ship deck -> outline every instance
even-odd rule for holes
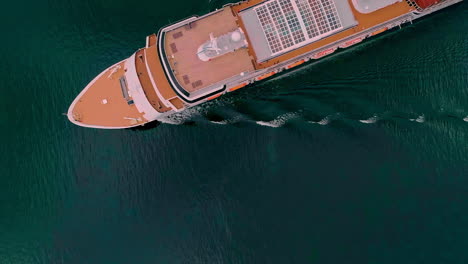
[[[155,36],[151,36],[148,44],[149,46],[144,49],[144,55],[143,59],[145,62],[147,67],[146,68],[149,74],[150,80],[154,81],[154,85],[159,93],[161,97],[178,110],[183,109],[184,105],[182,101],[176,94],[170,84],[164,73],[164,70],[160,62],[160,58],[158,52],[156,44],[157,40]]]
[[[106,70],[93,80],[82,92],[73,103],[70,107],[68,114],[70,120],[80,125],[91,127],[110,128],[119,128],[132,126],[148,122],[138,110],[134,104],[129,104],[124,100],[119,80],[124,74],[125,62],[121,62]]]
[[[230,6],[186,25],[166,32],[165,42],[164,42],[167,59],[177,81],[183,89],[189,92],[197,91],[244,72],[252,71],[255,68],[247,48],[240,49],[228,54],[218,57],[206,62],[202,61],[198,58],[197,51],[200,46],[210,39],[210,32],[216,37],[236,30],[239,26]]]
[[[142,50],[137,51],[135,58],[135,64],[138,78],[146,96],[148,100],[155,110],[161,113],[166,112],[171,110],[171,108],[165,105],[162,101],[158,96],[154,87],[152,83],[150,75],[146,66],[146,54],[145,49],[140,49]]]
[[[255,68],[260,69],[270,67],[278,63],[292,59],[306,53],[325,46],[332,43],[351,36],[355,34],[374,27],[380,24],[408,13],[416,9],[409,6],[404,0],[367,14],[361,13],[354,7],[352,0],[347,0],[355,19],[358,23],[353,27],[316,41],[289,52],[262,62],[258,62],[258,57],[254,50],[255,49],[250,49],[251,54],[254,58]],[[250,0],[241,3],[241,4],[233,6],[234,13],[238,14],[246,9],[266,1],[262,0]],[[238,22],[243,30],[246,30],[245,20],[244,22],[241,18]],[[251,42],[250,37],[246,36],[250,43]]]

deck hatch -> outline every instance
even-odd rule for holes
[[[122,76],[119,80],[122,93],[122,95],[127,102],[130,101],[130,96],[129,96],[127,84],[125,76]]]

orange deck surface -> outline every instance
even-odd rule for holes
[[[210,40],[210,32],[216,37],[233,31],[237,29],[238,25],[230,7],[226,7],[221,11],[197,21],[191,29],[184,26],[170,31],[166,33],[165,45],[166,55],[177,80],[180,85],[186,90],[190,92],[198,90],[239,74],[243,72],[254,70],[252,59],[246,49],[240,49],[236,51],[213,59],[207,62],[202,61],[198,58],[197,51],[202,44]]]
[[[146,65],[146,61],[145,50],[144,49],[137,51],[135,58],[136,62],[136,69],[139,80],[142,87],[148,100],[151,104],[155,110],[161,113],[171,110],[171,108],[165,105],[158,96],[152,83],[151,82],[148,71]]]
[[[139,113],[135,105],[128,105],[126,100],[123,97],[119,81],[119,78],[123,76],[124,72],[124,61],[117,65],[121,67],[116,72],[112,73],[113,69],[108,69],[98,78],[78,100],[71,112],[75,120],[86,125],[109,127],[124,127],[147,122],[142,113]],[[107,104],[103,104],[104,99],[107,100]]]

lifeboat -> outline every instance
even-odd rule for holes
[[[363,41],[363,39],[365,38],[361,37],[359,38],[358,38],[348,41],[343,44],[342,44],[338,47],[343,48],[347,48],[351,46],[359,43]]]
[[[438,0],[415,0],[416,3],[419,7],[424,9],[436,4],[437,4],[442,1]]]
[[[274,75],[275,74],[277,73],[273,71],[274,72],[267,73],[263,75],[256,78],[257,81],[263,80]]]
[[[299,61],[298,61],[287,66],[286,68],[289,69],[293,68],[302,64],[306,61],[305,60],[301,60]]]
[[[371,33],[369,36],[374,36],[382,33],[388,30],[388,28],[386,27],[379,29]]]
[[[247,86],[247,83],[242,83],[242,84],[235,86],[229,89],[228,91],[231,92],[235,91],[244,87]]]
[[[313,59],[319,59],[325,56],[332,54],[337,48],[331,48],[326,50],[325,50],[317,53],[312,56]]]
[[[220,93],[215,95],[214,95],[208,98],[207,97],[207,101],[213,100],[221,96],[223,94]]]

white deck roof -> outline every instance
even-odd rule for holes
[[[339,0],[270,0],[240,12],[251,43],[259,61],[261,62],[293,50],[341,31],[357,24],[350,7],[347,1]]]
[[[361,13],[368,14],[366,13],[371,13],[375,11],[398,2],[402,2],[404,0],[352,0],[354,7]]]

